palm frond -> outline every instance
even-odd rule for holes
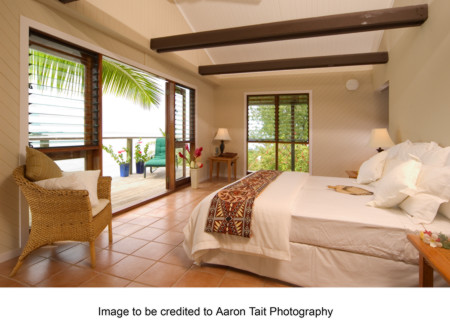
[[[104,58],[102,63],[103,69],[103,75],[102,79],[103,83],[103,91],[119,97],[123,97],[141,105],[144,109],[148,109],[152,106],[158,106],[162,92],[162,91],[156,80],[149,75],[137,69],[117,62],[109,59]]]
[[[46,88],[46,90],[64,90],[82,93],[84,92],[84,78],[85,68],[83,64],[72,61],[42,52],[36,50],[30,49],[29,56],[29,66],[30,82]]]
[[[155,78],[144,72],[132,67],[104,57],[102,61],[103,71],[102,79],[103,83],[103,92],[111,94],[118,97],[123,97],[137,104],[139,104],[145,109],[149,109],[153,106],[158,106],[163,92]],[[29,66],[30,82],[40,86],[47,90],[51,88],[71,92],[84,93],[85,67],[83,64],[36,50],[30,49],[29,54]]]

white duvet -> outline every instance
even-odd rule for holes
[[[210,203],[216,192],[203,199],[194,209],[184,230],[185,240],[183,244],[186,252],[190,258],[198,262],[202,261],[201,257],[210,249],[220,249],[224,251],[269,257],[280,260],[290,260],[289,243],[289,234],[291,226],[292,205],[296,196],[303,185],[307,181],[308,175],[300,175],[294,172],[284,172],[264,189],[254,202],[251,227],[251,238],[245,238],[228,234],[208,233],[204,231]]]
[[[312,176],[305,173],[291,172],[284,172],[261,193],[254,203],[254,210],[252,222],[252,237],[249,239],[236,236],[204,232],[209,206],[214,193],[202,200],[194,210],[184,231],[185,237],[184,247],[190,257],[199,262],[208,249],[219,249],[230,252],[263,256],[280,260],[290,260],[289,242],[305,244],[331,249],[357,253],[393,260],[416,264],[418,257],[417,251],[407,239],[406,235],[427,229],[434,232],[450,233],[450,221],[439,213],[432,224],[424,225],[414,223],[407,214],[398,208],[384,209],[371,207],[366,205],[374,196],[356,196],[340,193],[328,188],[328,185],[352,185],[371,190],[370,186],[358,185],[355,179]]]

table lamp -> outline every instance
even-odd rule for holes
[[[372,147],[377,148],[377,151],[380,152],[384,150],[383,148],[390,147],[394,145],[393,141],[392,141],[386,128],[377,128],[372,130],[369,145]]]
[[[231,140],[227,128],[219,128],[214,140],[221,140],[220,149],[220,155],[222,155],[224,151],[225,145],[224,146],[224,141],[228,141]]]

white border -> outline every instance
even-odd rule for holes
[[[247,98],[249,95],[253,95],[290,94],[308,94],[309,98],[309,172],[308,172],[311,176],[312,172],[312,152],[313,146],[312,148],[313,134],[313,117],[312,109],[313,111],[312,96],[312,90],[289,90],[287,91],[266,91],[248,92],[244,92],[244,103],[245,107],[244,108],[245,130],[245,144],[247,144],[248,131],[248,127],[247,122],[248,122],[247,115]],[[244,155],[244,164],[247,166],[247,153],[245,149],[243,153]],[[246,167],[246,171],[248,168]]]
[[[158,77],[168,80],[195,90],[195,99],[196,107],[195,120],[196,140],[197,142],[198,124],[198,90],[197,86],[137,62],[73,36],[21,15],[20,18],[20,63],[20,82],[19,113],[20,117],[19,126],[19,165],[25,164],[25,148],[28,144],[28,61],[29,39],[29,32],[30,28],[40,31],[64,40],[79,46],[125,63],[153,74]],[[19,249],[12,250],[0,256],[0,262],[19,255],[28,238],[29,220],[29,210],[25,199],[19,190],[20,195],[19,200]],[[106,37],[115,38],[104,33]],[[141,52],[146,56],[149,56],[146,52]]]

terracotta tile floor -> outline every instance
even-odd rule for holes
[[[198,189],[185,188],[173,194],[113,218],[113,245],[109,244],[106,230],[99,237],[96,242],[97,265],[95,269],[90,268],[89,247],[87,243],[71,242],[63,242],[40,248],[27,257],[18,273],[12,279],[8,275],[16,262],[16,258],[0,264],[0,287],[172,287],[277,287],[290,285],[282,282],[227,267],[207,265],[198,267],[186,255],[182,246],[183,236],[182,231],[193,208],[202,198],[226,184],[226,180],[215,180],[201,183]]]

